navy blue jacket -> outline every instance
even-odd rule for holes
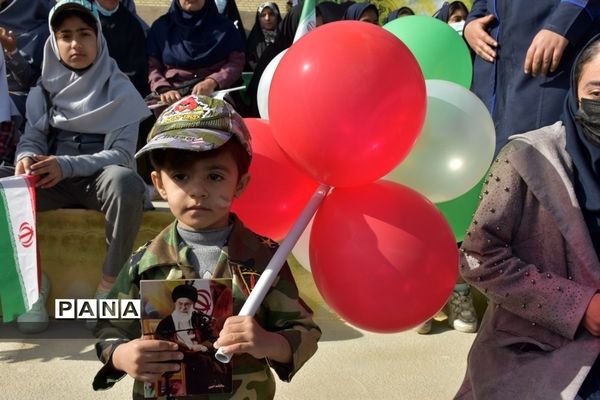
[[[472,91],[486,104],[494,119],[496,130],[496,154],[506,143],[510,135],[528,131],[552,124],[559,119],[570,82],[570,69],[577,53],[595,33],[600,32],[600,0],[475,0],[467,20],[467,24],[474,19],[493,13],[497,19],[490,25],[490,35],[496,39],[499,45],[496,62],[490,63],[477,56],[475,58]],[[542,29],[547,29],[562,35],[570,41],[564,52],[558,69],[547,76],[534,77],[524,74],[524,64],[527,51],[534,37]]]

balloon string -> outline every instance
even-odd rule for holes
[[[331,189],[329,185],[321,184],[317,189],[290,230],[266,267],[239,313],[240,316],[254,316],[259,307],[282,267],[292,249],[297,242],[300,236],[317,210],[323,200]],[[231,355],[225,354],[219,349],[215,355],[218,360],[224,363],[228,363],[231,359]]]

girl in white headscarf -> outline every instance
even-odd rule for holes
[[[96,296],[105,297],[130,253],[141,221],[144,189],[144,183],[135,171],[134,157],[139,123],[150,114],[138,92],[109,55],[96,11],[88,0],[60,0],[52,9],[49,16],[51,34],[45,45],[40,83],[32,89],[27,100],[26,128],[17,148],[15,174],[31,174],[40,178],[37,184],[37,207],[39,211],[59,208],[78,207],[98,210],[106,215],[106,239],[108,246],[103,272]],[[46,299],[41,296],[36,314],[44,316],[43,305]],[[25,313],[20,320],[28,320]]]

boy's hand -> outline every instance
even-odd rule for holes
[[[148,382],[153,382],[157,380],[166,372],[177,372],[180,368],[178,361],[183,359],[183,353],[176,350],[179,347],[173,342],[161,340],[154,340],[137,339],[117,346],[112,355],[112,364],[117,369],[125,372],[132,377],[137,380]]]
[[[276,333],[267,331],[260,326],[253,317],[245,316],[232,316],[227,319],[217,341],[213,344],[215,348],[223,347],[222,351],[227,354],[247,353],[258,359],[267,358],[282,363],[289,363],[292,359],[291,349],[286,339],[282,336]]]

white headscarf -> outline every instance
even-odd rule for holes
[[[101,25],[96,17],[98,53],[93,63],[85,72],[76,72],[65,66],[61,61],[55,34],[50,26],[51,33],[45,44],[40,84],[32,89],[27,101],[27,118],[38,129],[46,131],[49,124],[59,129],[81,133],[106,134],[130,124],[139,122],[149,116],[150,112],[142,98],[126,75],[120,71],[116,63],[108,54],[108,49],[101,30]],[[46,96],[50,99],[50,108],[46,104]],[[47,94],[44,93],[40,85],[46,90]]]

